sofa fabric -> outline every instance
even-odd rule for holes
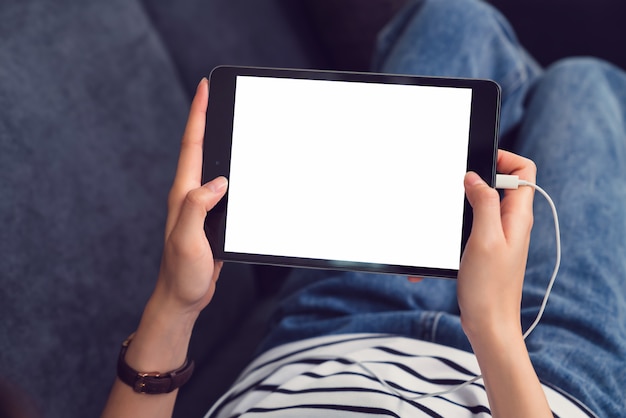
[[[328,68],[328,58],[304,8],[290,0],[262,0],[258,1],[238,0],[185,0],[181,1],[159,0],[143,0],[144,7],[179,72],[186,91],[192,92],[201,76],[208,76],[209,71],[217,65],[236,65],[311,68]]]
[[[120,338],[132,331],[158,271],[167,188],[174,173],[178,141],[184,122],[188,99],[181,89],[174,67],[139,3],[126,0],[72,2],[61,0],[53,2],[29,1],[3,2],[0,6],[0,110],[0,188],[1,250],[0,267],[2,286],[0,292],[0,375],[26,389],[50,417],[98,416],[114,376],[114,361]]]

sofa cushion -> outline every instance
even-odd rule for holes
[[[172,180],[189,103],[171,59],[140,3],[134,0],[112,0],[54,1],[25,0],[0,3],[0,231],[0,376],[28,390],[49,417],[99,416],[114,377],[116,357],[120,342],[133,330],[158,273],[168,190]],[[253,284],[240,285],[240,297],[231,303],[250,304]],[[219,326],[229,327],[228,318],[222,318]]]
[[[327,68],[327,58],[316,32],[310,23],[307,11],[300,3],[289,0],[180,0],[176,1],[162,0],[143,0],[146,9],[175,62],[187,91],[191,91],[200,77],[208,75],[213,67],[224,64],[237,65],[308,68]]]

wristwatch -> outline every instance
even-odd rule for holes
[[[179,388],[189,380],[194,370],[194,362],[186,359],[185,363],[178,369],[166,373],[154,372],[150,372],[146,373],[137,371],[128,365],[125,360],[125,355],[134,335],[134,332],[122,343],[117,366],[117,374],[119,379],[126,384],[133,388],[134,392],[145,394],[160,394],[169,393]]]

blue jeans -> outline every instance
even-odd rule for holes
[[[540,379],[572,394],[601,416],[622,417],[625,410],[626,360],[626,75],[609,64],[588,58],[569,59],[555,64],[546,70],[541,69],[520,46],[507,22],[488,4],[473,0],[425,0],[410,2],[380,35],[374,70],[379,72],[486,78],[495,79],[503,88],[503,105],[501,119],[501,146],[534,160],[538,168],[538,183],[551,194],[558,208],[562,231],[562,266],[543,319],[527,340],[530,356]],[[347,272],[295,270],[287,284],[271,330],[261,350],[286,342],[322,335],[358,332],[381,332],[413,337],[471,351],[460,324],[455,281],[428,279],[418,284],[409,283],[404,277]],[[537,195],[521,315],[525,329],[535,319],[555,261],[555,245],[552,215],[543,198]]]

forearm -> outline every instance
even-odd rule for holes
[[[513,331],[509,328],[502,333],[490,332],[478,337],[470,338],[482,372],[493,417],[503,417],[512,418],[521,417],[527,418],[553,417],[539,380],[533,367],[524,341],[521,332]]]
[[[168,312],[166,307],[160,305],[154,295],[148,303],[136,332],[129,346],[125,357],[126,363],[136,370],[142,372],[166,372],[177,369],[185,362],[192,329],[195,319],[193,315]],[[102,414],[102,418],[117,418],[147,416],[156,418],[165,417],[171,418],[178,390],[165,394],[151,395],[138,393],[117,378],[114,383],[106,406]]]

